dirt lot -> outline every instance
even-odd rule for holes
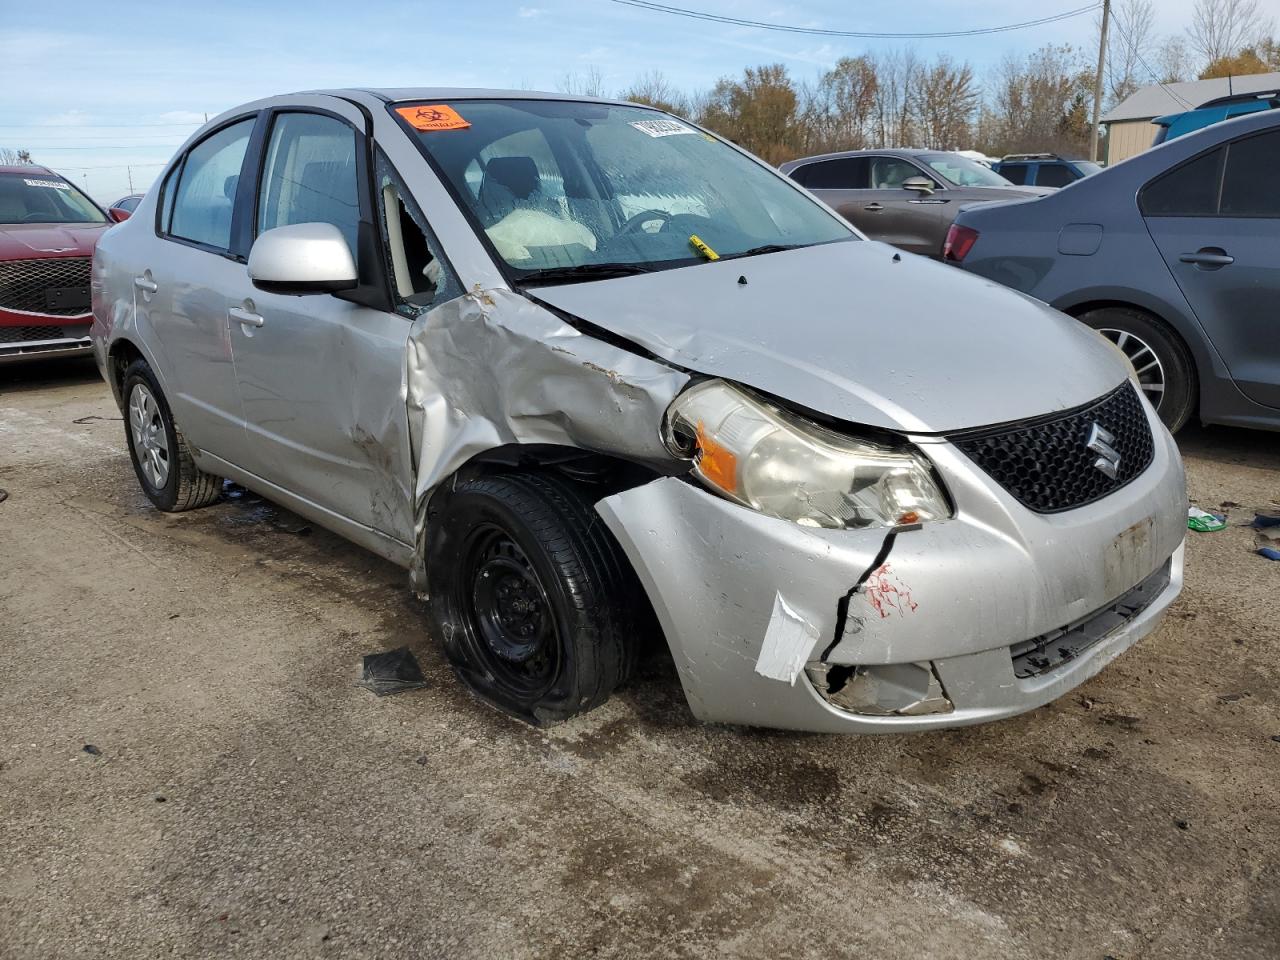
[[[0,373],[0,558],[0,956],[30,958],[248,955],[267,957],[1081,957],[1270,957],[1280,952],[1280,699],[1277,695],[1280,566],[1253,555],[1249,530],[1190,535],[1187,590],[1161,629],[1073,695],[1024,717],[979,729],[912,737],[842,738],[707,727],[691,720],[670,664],[656,663],[602,710],[543,733],[508,720],[472,700],[452,679],[397,568],[249,497],[174,518],[152,510],[131,474],[117,411],[90,363]],[[1203,505],[1266,503],[1280,497],[1280,443],[1274,435],[1190,430],[1183,438],[1193,496]],[[360,655],[409,643],[430,679],[426,690],[380,699],[355,685]]]

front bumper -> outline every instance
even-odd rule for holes
[[[624,548],[644,585],[668,639],[691,710],[704,721],[828,732],[900,732],[979,723],[1014,715],[1047,703],[1089,678],[1150,631],[1181,589],[1186,496],[1181,462],[1172,438],[1148,408],[1155,444],[1153,463],[1134,481],[1098,502],[1065,513],[1044,515],[1028,511],[948,442],[918,438],[947,482],[957,507],[954,519],[898,533],[886,544],[887,530],[837,531],[800,527],[722,500],[681,479],[665,478],[602,500],[596,508]],[[943,713],[857,712],[829,703],[809,675],[817,665],[883,668],[914,663],[933,673],[951,707]],[[1029,677],[1015,674],[1014,658],[1032,640],[1081,623],[1105,624],[1077,651]],[[1169,575],[1138,609],[1106,622],[1100,613],[1164,567]]]
[[[24,314],[0,310],[0,365],[52,357],[69,357],[88,356],[93,352],[89,335],[91,316],[68,317],[39,314]]]

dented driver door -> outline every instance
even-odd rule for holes
[[[411,322],[407,317],[347,302],[329,294],[294,296],[269,293],[254,287],[246,272],[238,290],[228,299],[234,366],[246,424],[245,468],[328,511],[404,542],[412,539],[412,478],[404,401],[406,345]],[[274,113],[264,144],[256,208],[256,233],[292,223],[329,222],[342,229],[354,254],[359,221],[372,219],[370,192],[362,181],[367,175],[360,113],[339,101],[316,97],[327,104],[324,112],[291,107]]]

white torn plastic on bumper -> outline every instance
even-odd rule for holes
[[[755,667],[756,674],[794,684],[819,637],[817,628],[789,606],[780,593],[775,595],[773,609]]]

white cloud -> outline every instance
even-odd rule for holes
[[[40,126],[84,126],[91,124],[91,116],[86,112],[77,108],[72,108],[49,116],[40,121]]]
[[[546,11],[541,8],[521,6],[518,11],[518,17],[526,19],[540,17]]]
[[[201,112],[185,110],[171,110],[163,113],[159,115],[158,121],[167,124],[201,124],[205,121],[206,114]]]

